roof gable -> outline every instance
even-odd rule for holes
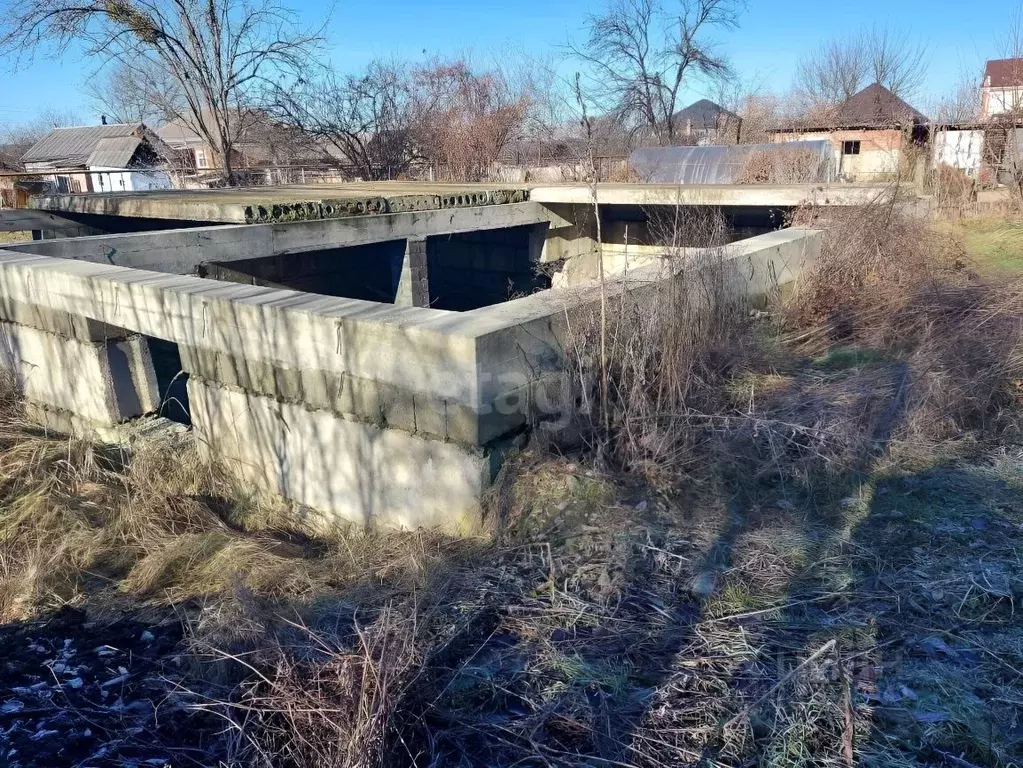
[[[47,164],[53,167],[75,167],[87,165],[90,157],[102,140],[109,139],[140,138],[144,135],[145,129],[142,123],[56,128],[33,145],[22,157],[23,163]]]
[[[132,136],[124,137],[111,137],[100,139],[87,159],[86,166],[93,167],[125,168],[129,166],[139,147],[143,142],[143,138]]]
[[[711,128],[718,127],[729,122],[740,120],[737,115],[708,99],[701,99],[676,113],[675,119],[679,121],[689,121],[693,127],[698,128],[702,127]]]
[[[927,117],[879,83],[874,83],[855,94],[845,101],[839,108],[836,121],[839,126],[850,126],[899,125],[914,122],[927,122]]]
[[[202,146],[206,141],[192,126],[196,121],[187,121],[181,118],[175,118],[156,129],[155,133],[163,141],[174,149],[182,149],[188,147]],[[253,109],[231,109],[230,131],[233,142],[242,142],[250,140],[250,134],[257,132],[259,128],[269,122],[267,116]],[[212,130],[216,129],[217,121],[211,110],[201,110],[201,122]]]
[[[1017,86],[1023,85],[1023,58],[1009,58],[1005,59],[988,60],[986,64],[984,84],[988,86],[998,88]]]

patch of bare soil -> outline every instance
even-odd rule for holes
[[[34,766],[162,766],[215,764],[221,745],[215,734],[222,728],[217,717],[190,709],[192,699],[179,689],[187,659],[180,620],[172,614],[155,623],[129,619],[90,621],[85,611],[71,608],[59,612],[47,619],[0,626],[0,671],[4,682],[0,702],[0,764],[10,768]]]

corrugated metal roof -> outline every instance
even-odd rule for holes
[[[816,140],[769,144],[724,146],[707,146],[653,147],[634,150],[629,158],[629,163],[644,182],[657,183],[703,185],[767,182],[828,182],[834,180],[834,153],[831,141]]]
[[[131,136],[113,137],[100,139],[96,144],[86,163],[90,167],[127,168],[136,151],[142,142],[140,138]]]
[[[115,124],[113,125],[86,126],[63,128],[57,128],[31,147],[22,158],[22,163],[44,163],[56,167],[74,167],[85,166],[100,141],[104,139],[126,138],[141,135],[142,124]]]

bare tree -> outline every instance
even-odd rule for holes
[[[263,85],[292,76],[308,66],[311,53],[320,41],[319,34],[299,29],[291,10],[271,0],[85,0],[0,0],[0,53],[18,54],[47,44],[62,52],[75,42],[83,43],[87,54],[120,61],[136,73],[141,88],[155,95],[164,92],[152,78],[167,75],[177,87],[172,102],[156,105],[183,122],[206,141],[218,157],[226,183],[233,183],[232,154],[239,111]]]
[[[976,122],[978,118],[979,103],[978,92],[978,78],[974,72],[964,70],[959,73],[956,81],[951,89],[931,103],[928,107],[928,112],[933,118],[936,123],[945,125]]]
[[[415,76],[409,77],[409,65],[395,62],[374,61],[361,74],[341,75],[325,67],[311,77],[307,76],[297,88],[282,87],[275,90],[270,107],[270,112],[284,123],[320,140],[322,145],[354,166],[357,174],[366,179],[378,179],[406,172],[413,162],[422,157],[421,146],[417,131],[433,108],[414,87]]]
[[[453,61],[433,61],[415,74],[415,84],[422,101],[433,106],[427,120],[422,121],[419,134],[425,153],[443,169],[443,173],[452,179],[474,181],[483,180],[509,142],[520,135],[531,104],[531,93],[517,90],[505,71],[499,68],[482,70],[475,68],[466,58]]]
[[[79,116],[73,111],[51,107],[44,108],[34,119],[23,122],[0,125],[0,144],[5,164],[20,167],[20,159],[29,148],[55,128],[70,127],[81,123]]]
[[[130,65],[122,61],[115,61],[98,77],[91,79],[86,90],[95,111],[115,123],[145,123],[149,125],[173,119],[184,110],[178,85],[165,70],[148,59]]]
[[[880,83],[898,97],[909,100],[917,94],[926,76],[926,46],[887,28],[874,28],[861,31],[849,37],[832,39],[804,55],[797,63],[795,80],[797,90],[804,102],[804,110],[812,112],[834,110],[858,91],[873,83]]]
[[[583,46],[571,46],[572,53],[585,63],[590,71],[584,94],[601,110],[643,127],[660,143],[672,143],[676,136],[676,115],[680,95],[693,77],[720,78],[732,74],[727,60],[717,52],[710,35],[714,30],[731,29],[737,26],[742,6],[739,0],[681,0],[670,11],[658,0],[611,0],[604,12],[587,19],[588,37]]]

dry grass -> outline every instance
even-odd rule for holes
[[[0,401],[0,559],[5,619],[12,620],[70,602],[100,613],[174,606],[188,627],[192,706],[221,714],[227,726],[217,760],[237,766],[730,765],[812,766],[1009,765],[1023,750],[1018,721],[1023,662],[1019,552],[1023,546],[1023,455],[1016,446],[1021,294],[1010,284],[989,285],[955,266],[957,251],[889,211],[871,208],[831,222],[821,269],[774,319],[752,321],[712,261],[703,281],[656,295],[656,311],[612,306],[609,413],[590,412],[583,448],[557,458],[538,444],[510,458],[487,504],[498,527],[493,541],[455,540],[430,532],[368,534],[342,529],[317,535],[282,524],[296,511],[241,494],[181,445],[153,445],[124,456],[39,434],[17,420],[17,402]],[[576,327],[580,380],[595,381],[595,336]],[[888,227],[883,235],[858,231],[870,220]]]
[[[816,183],[821,177],[821,167],[823,162],[819,153],[802,149],[775,145],[769,149],[751,150],[737,176],[735,184],[773,184]]]
[[[1004,432],[1018,433],[1020,382],[1023,378],[1023,357],[1019,348],[1023,317],[1023,280],[983,278],[968,268],[964,244],[944,231],[886,206],[876,205],[849,211],[802,218],[807,222],[827,228],[822,257],[786,315],[792,330],[788,340],[801,352],[820,355],[837,345],[870,351],[903,364],[897,409],[900,423],[891,433],[901,460],[931,461],[937,456],[952,457],[954,443],[1002,438]]]
[[[571,323],[566,347],[577,381],[581,383],[579,422],[568,434],[580,433],[595,467],[637,474],[665,488],[671,487],[699,462],[705,426],[702,415],[716,412],[723,403],[727,380],[758,346],[750,324],[745,294],[736,290],[726,245],[728,234],[725,220],[717,210],[678,208],[673,215],[653,218],[650,231],[664,249],[662,267],[665,279],[643,289],[643,293],[626,293],[611,302],[604,325],[596,311]],[[704,249],[698,256],[685,249],[695,244]]]
[[[27,241],[32,239],[32,233],[29,231],[22,231],[18,232],[0,232],[0,248],[5,244],[17,243]]]

